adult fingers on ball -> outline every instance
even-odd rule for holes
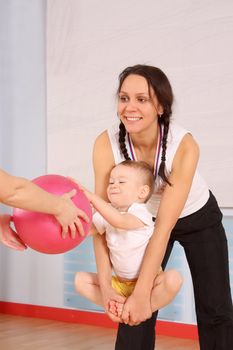
[[[85,232],[82,224],[80,220],[78,218],[75,222],[76,226],[77,229],[79,234],[81,235],[79,236],[85,236]]]
[[[67,236],[68,232],[68,226],[67,225],[63,225],[62,228],[62,238],[65,238]]]
[[[78,208],[78,214],[77,215],[82,218],[85,222],[89,223],[90,221],[90,219],[88,215],[82,210]]]
[[[69,226],[71,237],[72,238],[74,239],[76,236],[76,232],[77,228],[76,228],[75,224],[72,224]]]

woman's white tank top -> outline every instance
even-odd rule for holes
[[[191,214],[195,212],[205,205],[209,197],[209,190],[207,184],[196,170],[193,180],[191,188],[186,202],[182,212],[181,213],[180,218]],[[174,122],[170,123],[167,141],[166,160],[166,169],[169,174],[172,169],[172,165],[174,157],[179,146],[183,138],[188,132],[188,131],[176,124]],[[111,145],[114,157],[115,163],[117,164],[125,160],[120,150],[118,138],[119,136],[119,124],[115,124],[107,130]],[[152,215],[156,216],[159,207],[162,191],[162,186],[161,179],[157,176],[156,184],[154,193],[146,204],[148,208]],[[125,141],[129,156],[131,154],[128,139],[127,137]],[[161,161],[161,151],[160,154],[159,165]],[[132,143],[131,147],[133,147]]]

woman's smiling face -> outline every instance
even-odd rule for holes
[[[152,88],[149,89],[148,83],[146,79],[140,75],[130,74],[124,81],[119,92],[118,99],[118,107],[117,109],[119,118],[125,126],[127,132],[132,133],[137,133],[142,132],[151,127],[152,124],[158,121],[158,115],[163,113],[163,109],[159,103],[155,94]]]

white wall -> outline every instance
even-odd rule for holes
[[[81,180],[91,183],[86,177],[86,173],[89,168],[93,140],[97,134],[116,119],[114,95],[116,91],[118,75],[126,66],[142,63],[150,64],[162,68],[171,80],[176,100],[174,118],[193,133],[199,142],[202,150],[200,163],[202,171],[222,207],[233,207],[232,185],[233,173],[233,140],[232,136],[233,122],[232,114],[233,106],[232,92],[233,88],[233,41],[233,2],[229,0],[198,0],[194,1],[180,0],[169,1],[147,0],[141,2],[130,0],[109,1],[85,0],[48,0],[48,39],[47,46],[48,68],[48,115],[49,121],[48,136],[48,162],[50,170],[76,175]]]

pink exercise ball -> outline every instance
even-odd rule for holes
[[[71,238],[70,233],[64,238],[61,237],[61,227],[53,215],[36,212],[28,211],[16,208],[13,212],[13,221],[17,232],[19,236],[25,243],[29,247],[39,252],[49,254],[57,254],[66,252],[72,249],[81,243],[87,234],[91,223],[92,216],[92,212],[90,204],[87,198],[79,188],[77,184],[63,176],[57,175],[44,175],[33,180],[33,182],[46,191],[56,195],[61,195],[74,189],[76,189],[77,193],[72,199],[75,205],[86,213],[90,219],[89,224],[80,218],[85,232],[85,236],[81,236],[77,231],[75,239]]]

